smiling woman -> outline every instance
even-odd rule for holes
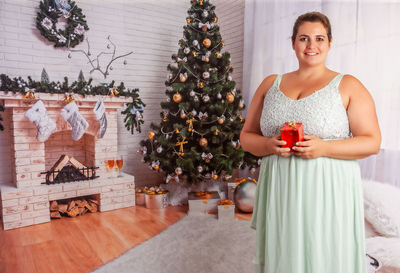
[[[327,68],[325,62],[332,43],[332,35],[329,20],[326,16],[318,12],[309,12],[298,17],[293,28],[292,47],[296,54],[299,66],[297,70],[281,75],[271,75],[265,78],[257,90],[252,100],[240,138],[243,149],[263,158],[261,166],[251,227],[256,229],[257,239],[256,254],[254,260],[262,273],[286,273],[290,272],[307,273],[329,273],[344,272],[365,273],[365,256],[363,199],[359,166],[355,159],[364,158],[379,151],[381,138],[373,101],[368,91],[355,77],[338,73]],[[302,123],[304,128],[304,141],[298,142],[292,148],[282,148],[286,143],[280,139],[280,129],[283,124],[290,121]]]

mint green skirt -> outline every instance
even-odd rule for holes
[[[322,157],[314,159],[303,159],[296,156],[291,156],[286,158],[272,155],[263,158],[261,166],[251,227],[256,229],[256,252],[253,262],[257,265],[258,271],[265,273],[366,273],[365,256],[365,242],[363,196],[359,164],[356,160],[345,160]]]

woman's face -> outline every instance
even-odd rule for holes
[[[318,65],[322,63],[324,64],[328,53],[330,49],[331,44],[328,39],[327,33],[325,27],[319,22],[304,22],[299,26],[297,35],[295,41],[292,45],[301,66],[302,65],[311,66]]]

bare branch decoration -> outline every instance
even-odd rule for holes
[[[85,55],[88,60],[88,62],[92,67],[93,68],[90,70],[90,74],[97,70],[98,71],[104,76],[105,80],[109,74],[109,70],[113,69],[111,65],[115,60],[125,57],[133,53],[133,51],[132,51],[128,53],[117,56],[116,55],[116,50],[117,46],[111,40],[109,35],[107,39],[113,47],[113,48],[112,52],[105,52],[103,51],[99,53],[96,57],[96,58],[91,59],[90,43],[89,42],[88,38],[85,39],[87,43],[87,49],[86,51],[82,50],[70,49],[70,52],[75,52],[79,52]],[[103,54],[106,55],[112,55],[110,60],[107,65],[105,69],[101,68],[100,63],[100,58]],[[71,53],[67,56],[71,59]],[[126,64],[126,61],[124,61],[124,64]],[[109,46],[106,47],[109,49]]]

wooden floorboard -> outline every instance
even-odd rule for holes
[[[137,206],[108,212],[87,214],[74,218],[64,218],[47,223],[6,231],[0,229],[0,273],[82,273],[89,272],[119,256],[133,247],[149,239],[180,219],[187,214],[188,206],[172,206],[159,210],[147,209],[141,206]],[[244,220],[250,220],[252,215],[237,212],[235,217]]]

